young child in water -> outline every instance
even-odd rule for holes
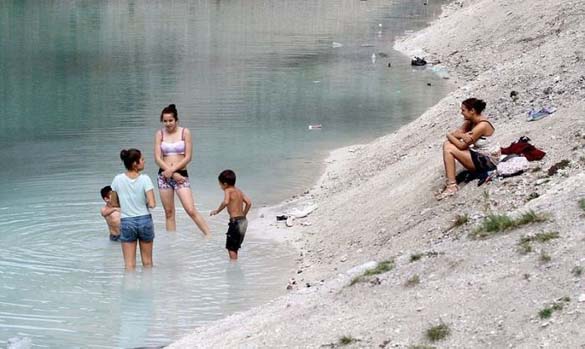
[[[244,239],[247,228],[247,221],[246,216],[252,205],[251,201],[240,189],[235,186],[236,178],[234,171],[228,169],[221,172],[218,177],[219,185],[224,192],[224,199],[217,209],[211,211],[210,215],[216,215],[227,207],[228,212],[230,217],[228,227],[226,242],[226,248],[228,252],[230,260],[236,261],[238,257],[238,252]]]
[[[115,207],[111,206],[111,195],[112,189],[110,186],[106,186],[101,189],[100,194],[105,203],[104,207],[101,208],[101,214],[104,218],[108,226],[109,232],[109,237],[111,241],[119,241],[120,235],[120,209]]]

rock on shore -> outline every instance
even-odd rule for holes
[[[299,270],[290,293],[265,305],[204,326],[169,347],[174,348],[279,347],[332,347],[403,348],[432,346],[454,348],[573,348],[585,346],[585,254],[585,201],[585,162],[585,2],[578,0],[462,0],[447,5],[441,17],[428,28],[397,41],[396,48],[408,55],[425,56],[428,61],[440,61],[440,69],[447,72],[456,89],[411,124],[370,144],[339,149],[331,154],[326,171],[316,186],[298,199],[299,205],[308,200],[320,208],[294,225],[294,243],[299,247]],[[531,163],[531,169],[523,175],[499,180],[477,187],[474,182],[464,186],[455,198],[437,202],[432,195],[444,182],[440,147],[447,131],[460,125],[459,104],[469,96],[487,100],[486,112],[496,125],[495,136],[504,147],[524,135],[547,153],[543,160]],[[482,239],[469,236],[490,214],[505,214],[516,218],[531,210],[545,221],[532,221]],[[540,120],[527,122],[528,110],[554,106],[558,111]],[[567,159],[556,173],[549,175],[547,169]],[[433,334],[426,331],[439,324],[446,331]],[[363,275],[363,270],[379,267],[372,275]]]

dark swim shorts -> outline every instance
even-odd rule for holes
[[[493,163],[488,156],[482,154],[476,151],[470,150],[471,157],[476,171],[481,173],[491,171],[496,169],[496,167]]]
[[[247,228],[248,223],[246,217],[233,217],[235,218],[230,218],[230,222],[228,224],[228,228],[226,240],[226,249],[230,251],[238,251],[241,247],[241,245],[244,239]]]

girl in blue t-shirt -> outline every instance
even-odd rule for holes
[[[126,270],[133,270],[136,265],[136,252],[137,240],[140,244],[140,251],[143,267],[153,267],[152,256],[154,233],[154,229],[152,217],[149,211],[156,205],[152,181],[148,176],[140,173],[144,168],[144,159],[139,149],[125,149],[120,152],[120,157],[124,164],[127,171],[116,176],[111,185],[112,189],[111,200],[113,207],[121,207],[121,220],[120,239]]]

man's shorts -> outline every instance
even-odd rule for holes
[[[152,242],[155,236],[153,222],[151,214],[147,215],[132,217],[126,217],[121,219],[121,227],[120,242],[134,242],[137,240],[144,242]]]
[[[184,177],[185,181],[181,184],[177,183],[173,178],[167,178],[162,175],[163,170],[159,169],[157,180],[159,190],[163,190],[170,189],[175,190],[183,188],[190,188],[190,183],[187,170],[180,170],[176,172]]]
[[[244,239],[247,228],[248,223],[246,217],[233,217],[235,218],[230,218],[230,222],[228,224],[228,228],[226,240],[226,249],[230,251],[238,251],[241,247],[241,245]]]

